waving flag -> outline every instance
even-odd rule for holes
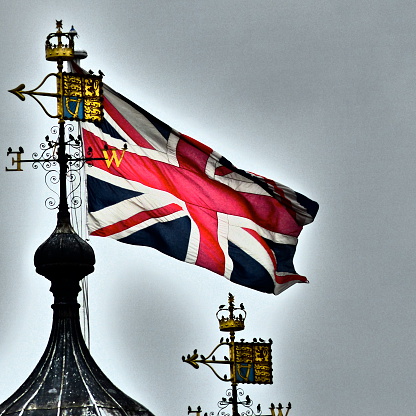
[[[295,273],[293,262],[298,236],[303,225],[312,222],[318,209],[317,203],[281,184],[237,168],[226,159],[207,146],[174,130],[104,84],[104,120],[99,123],[81,123],[85,149],[91,148],[95,158],[105,158],[105,160],[94,160],[87,166],[88,210],[89,235],[113,238],[125,243],[152,247],[169,256],[210,270],[236,283],[264,292],[277,294],[298,282],[307,282],[306,278]]]

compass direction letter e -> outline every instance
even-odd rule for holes
[[[11,155],[9,154],[15,154],[16,156],[16,160],[13,156],[12,159],[12,166],[16,164],[18,166],[15,168],[5,168],[6,171],[23,171],[23,169],[21,167],[21,162],[22,164],[21,157],[22,153],[24,153],[24,151],[22,147],[19,147],[19,151],[12,151],[12,149],[10,147],[7,152],[7,156]]]

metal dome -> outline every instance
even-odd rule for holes
[[[51,290],[54,295],[53,314],[53,324],[46,350],[32,373],[17,391],[0,406],[0,416],[153,416],[151,412],[117,388],[103,373],[92,358],[82,336],[79,319],[79,305],[77,301],[77,295],[80,290],[79,281],[92,271],[95,260],[93,249],[76,234],[69,223],[59,223],[53,234],[36,250],[35,261],[37,272],[48,278],[52,283]]]

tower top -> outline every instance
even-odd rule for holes
[[[57,77],[58,93],[43,93],[36,90],[23,91],[24,84],[10,91],[24,101],[25,94],[30,95],[42,105],[36,96],[54,97],[58,99],[59,136],[57,141],[53,143],[47,137],[47,146],[43,156],[50,153],[50,157],[36,159],[29,162],[44,163],[54,169],[59,165],[59,208],[56,227],[46,241],[40,245],[35,254],[34,261],[37,272],[51,281],[51,291],[54,295],[52,328],[48,344],[42,357],[30,376],[12,396],[0,405],[0,416],[57,416],[118,416],[122,415],[135,416],[153,416],[151,412],[117,388],[103,373],[93,359],[82,336],[79,319],[79,306],[77,296],[80,290],[79,281],[94,271],[95,257],[92,247],[77,234],[71,225],[67,197],[66,183],[70,164],[79,162],[75,169],[81,169],[86,159],[81,151],[77,156],[67,154],[66,149],[74,139],[71,135],[66,140],[65,120],[84,120],[88,117],[78,109],[85,109],[87,100],[95,102],[95,109],[100,107],[101,76],[80,75],[62,72],[63,61],[81,58],[74,53],[74,39],[76,32],[73,28],[67,33],[62,32],[62,21],[57,21],[57,31],[48,35],[46,42],[46,59],[57,62],[58,74],[49,74],[40,85],[50,76]],[[78,141],[80,148],[82,139],[80,135]]]

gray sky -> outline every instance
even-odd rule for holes
[[[202,405],[204,411],[217,410],[216,404],[228,385],[217,380],[207,368],[195,370],[180,359],[196,347],[200,353],[209,353],[221,337],[214,314],[230,292],[248,309],[244,338],[273,338],[274,384],[270,386],[244,386],[244,391],[265,409],[270,402],[293,402],[292,416],[415,414],[416,359],[414,354],[416,309],[414,276],[415,218],[415,132],[416,4],[412,1],[248,1],[244,0],[164,1],[57,1],[29,2],[4,0],[1,4],[2,51],[0,89],[2,127],[0,157],[2,238],[0,286],[0,403],[13,393],[32,371],[47,344],[52,315],[48,281],[34,272],[33,253],[54,229],[56,212],[45,209],[44,200],[50,195],[41,173],[27,166],[23,173],[5,173],[7,147],[24,146],[26,156],[33,153],[54,124],[30,98],[23,103],[6,91],[22,83],[33,89],[56,66],[44,59],[45,36],[55,30],[55,19],[63,19],[65,30],[73,24],[80,35],[76,45],[90,54],[83,66],[106,73],[105,82],[176,129],[214,148],[237,166],[277,180],[321,203],[316,221],[303,229],[295,258],[296,271],[309,277],[310,285],[296,285],[277,297],[241,288],[208,271],[172,259],[150,249],[125,245],[109,239],[92,238],[97,260],[96,272],[90,276],[91,350],[96,362],[116,385],[156,414],[186,415],[187,405]]]

